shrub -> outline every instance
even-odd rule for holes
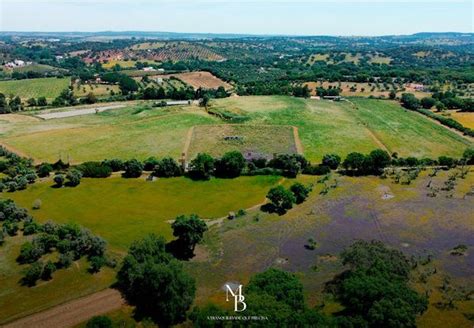
[[[38,176],[42,178],[47,177],[48,177],[53,170],[53,166],[51,164],[47,163],[43,163],[38,167],[37,172]]]
[[[194,179],[201,180],[209,180],[214,171],[214,159],[209,154],[203,153],[199,153],[190,163],[189,176]]]
[[[466,164],[470,165],[474,165],[474,148],[469,148],[464,151],[462,159],[464,160]]]
[[[74,256],[73,252],[69,252],[61,254],[60,253],[58,260],[58,264],[57,262],[58,267],[63,268],[67,268],[72,264],[74,260]]]
[[[159,162],[159,160],[155,157],[150,157],[144,161],[144,170],[147,171],[153,171],[155,167]]]
[[[26,270],[24,275],[22,279],[22,283],[28,286],[35,286],[37,281],[41,278],[43,268],[43,264],[39,261],[34,263]]]
[[[31,221],[29,222],[25,222],[23,229],[23,234],[26,235],[31,235],[36,233],[40,231],[41,230],[41,226],[36,222],[35,221]]]
[[[438,159],[438,163],[440,166],[444,166],[448,168],[451,168],[455,166],[456,164],[455,160],[453,158],[445,156],[440,156]]]
[[[82,173],[78,170],[76,169],[72,169],[71,171],[70,169],[66,175],[67,183],[68,186],[73,187],[79,185],[82,177]]]
[[[311,191],[311,188],[307,187],[302,184],[298,182],[295,182],[290,188],[290,190],[293,194],[295,198],[295,204],[299,204],[305,201],[308,196],[310,191]]]
[[[100,271],[100,270],[106,263],[107,262],[105,258],[101,256],[92,256],[89,260],[90,265],[89,270],[89,272],[94,273],[96,273]]]
[[[166,157],[159,161],[158,162],[156,166],[155,166],[152,175],[158,177],[166,177],[164,178],[180,176],[184,173],[181,167],[175,160],[170,157]]]
[[[231,151],[233,152],[228,152],[223,155],[220,159],[216,160],[215,165],[215,170],[216,176],[226,178],[234,178],[240,176],[243,169],[244,169],[246,162],[243,156],[240,152],[236,151]]]
[[[316,165],[312,166],[308,166],[303,172],[304,174],[315,175],[325,175],[329,173],[331,171],[329,167],[324,165]]]
[[[104,164],[104,162],[85,162],[78,166],[77,165],[77,169],[81,172],[82,176],[82,177],[95,178],[105,178],[110,176],[112,172],[112,168]]]
[[[325,156],[324,154],[322,161],[322,165],[326,166],[333,170],[337,169],[337,168],[341,162],[341,157],[335,154],[326,154]]]
[[[37,210],[41,208],[42,202],[40,199],[36,199],[33,203],[32,205],[32,209]]]
[[[57,174],[53,179],[56,185],[56,187],[62,187],[64,185],[65,179],[64,175],[62,174]]]
[[[282,186],[276,186],[278,187],[271,188],[266,196],[270,201],[274,211],[278,213],[283,214],[289,209],[291,209],[293,205],[296,201],[295,197],[292,192],[288,190]]]
[[[133,159],[124,163],[124,168],[125,172],[123,173],[123,177],[130,178],[136,178],[140,177],[143,171],[143,167],[142,163],[135,159]]]
[[[41,279],[44,280],[48,280],[52,279],[52,274],[56,271],[56,267],[51,261],[47,261],[42,270]]]
[[[124,163],[122,160],[118,159],[114,159],[110,160],[105,160],[101,163],[105,166],[107,166],[111,168],[113,172],[116,172],[124,170]]]
[[[401,105],[406,108],[409,109],[414,110],[419,108],[420,106],[420,102],[413,94],[409,93],[403,93],[401,97]]]

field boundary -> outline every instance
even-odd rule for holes
[[[184,148],[183,146],[182,154],[184,154],[184,160],[188,162],[188,153],[193,139],[195,127],[213,127],[211,128],[218,127],[222,127],[231,126],[235,127],[239,126],[244,127],[272,127],[270,128],[279,127],[286,127],[292,129],[293,139],[294,144],[296,149],[296,153],[302,155],[304,154],[304,149],[300,138],[299,137],[299,131],[296,126],[288,125],[266,124],[234,124],[231,123],[227,124],[208,124],[198,125],[193,126],[188,130],[186,138]]]
[[[57,305],[45,310],[27,316],[1,326],[4,328],[26,328],[30,327],[43,328],[55,327],[56,328],[62,328],[71,327],[81,323],[95,316],[107,313],[114,310],[118,309],[125,304],[125,301],[117,290],[109,288],[104,290],[75,299],[62,304]]]

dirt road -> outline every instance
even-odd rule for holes
[[[125,303],[119,292],[113,289],[107,289],[66,303],[65,303],[52,308],[23,318],[0,327],[9,328],[24,328],[28,327],[43,328],[61,328],[72,327],[93,317],[99,315],[118,309]]]

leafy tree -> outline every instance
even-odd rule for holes
[[[140,177],[143,171],[143,164],[137,160],[136,159],[132,159],[124,163],[124,168],[125,172],[123,174],[124,177],[129,178],[136,178]]]
[[[364,171],[365,157],[363,154],[356,152],[351,152],[353,153],[349,153],[343,162],[342,165],[346,170],[353,171]]]
[[[401,97],[401,105],[406,108],[408,109],[415,110],[419,108],[420,106],[420,102],[413,94],[409,93],[403,93]]]
[[[37,100],[37,105],[41,107],[47,106],[48,105],[47,100],[45,97],[39,97]]]
[[[80,184],[81,178],[82,178],[82,174],[79,170],[75,169],[71,169],[73,170],[69,170],[66,175],[67,183],[68,186],[74,187]]]
[[[44,177],[48,177],[53,170],[53,168],[51,164],[47,163],[43,163],[38,167],[37,172],[38,176],[43,178]]]
[[[62,174],[59,174],[55,175],[53,179],[56,185],[56,187],[62,187],[64,185],[65,179],[64,175]]]
[[[241,173],[245,166],[246,162],[243,156],[240,152],[236,151],[232,151],[224,154],[220,159],[216,160],[215,165],[216,176],[228,178],[234,178],[240,176]]]
[[[205,180],[209,180],[214,171],[214,159],[208,154],[204,153],[200,153],[190,162],[189,175],[192,179]]]
[[[103,163],[105,162],[85,162],[78,166],[77,165],[77,169],[81,172],[82,176],[83,177],[98,178],[102,178],[109,177],[112,173],[112,168],[107,165]]]
[[[390,156],[386,151],[379,149],[377,149],[372,151],[369,155],[365,157],[365,162],[364,166],[366,171],[369,172],[376,174],[380,174],[383,170],[384,168],[390,164],[391,160]]]
[[[26,285],[31,287],[36,285],[36,283],[41,277],[43,268],[43,264],[39,261],[34,263],[26,270],[24,275],[22,279],[22,283]]]
[[[449,168],[451,168],[455,166],[456,162],[453,158],[445,156],[440,156],[438,159],[438,164],[441,166],[445,166]]]
[[[304,202],[308,196],[311,189],[310,187],[307,187],[302,184],[298,182],[295,182],[290,188],[290,190],[293,194],[295,198],[295,202],[296,204],[300,204]]]
[[[296,201],[295,197],[292,192],[280,185],[276,187],[270,189],[266,197],[270,200],[272,206],[274,211],[278,213],[283,214],[289,209],[291,209],[293,205]]]
[[[124,259],[121,267],[117,275],[117,285],[129,304],[136,306],[137,313],[142,316],[148,316],[160,325],[169,326],[182,322],[185,318],[186,312],[192,304],[195,294],[195,282],[188,274],[184,272],[181,264],[165,251],[165,239],[154,235],[147,235],[144,239],[134,242],[130,248],[128,254]]]
[[[175,160],[170,157],[167,157],[160,160],[155,167],[153,171],[153,175],[157,177],[173,177],[180,176],[184,173],[181,167]]]
[[[37,106],[37,102],[35,98],[31,98],[27,100],[27,103],[29,107],[32,107]]]
[[[196,245],[202,240],[204,232],[208,230],[206,223],[196,215],[194,214],[188,216],[183,216],[185,215],[178,216],[172,224],[173,235],[178,238],[177,242],[177,246],[182,252],[183,258],[191,257],[194,251]]]
[[[416,316],[423,313],[427,307],[427,299],[419,295],[409,287],[408,282],[412,264],[401,252],[388,248],[382,243],[378,241],[358,241],[340,253],[343,264],[349,266],[348,270],[337,277],[328,285],[328,289],[332,291],[344,308],[343,315],[361,321],[363,326],[374,327],[415,327]]]
[[[273,297],[279,302],[283,302],[290,306],[291,309],[296,310],[302,310],[304,307],[304,301],[303,286],[295,275],[275,268],[271,268],[252,277],[246,289],[247,293],[263,294],[269,295]]]
[[[336,154],[326,154],[325,156],[324,154],[322,161],[322,165],[324,165],[332,169],[333,170],[337,169],[337,168],[341,162],[341,157]]]
[[[107,166],[111,168],[113,172],[116,172],[124,170],[124,164],[122,160],[118,159],[113,159],[109,160],[105,160],[101,163],[105,166]]]
[[[90,265],[89,270],[90,273],[95,273],[99,272],[102,267],[106,264],[106,259],[102,256],[92,256],[89,260]]]
[[[474,165],[474,148],[468,148],[464,151],[462,159],[464,160],[466,164],[470,165]]]
[[[56,267],[53,262],[49,261],[44,265],[44,266],[42,270],[41,279],[44,280],[48,280],[52,279],[52,274],[56,271]]]
[[[431,97],[425,97],[421,99],[421,106],[426,109],[430,109],[437,104],[437,100]]]
[[[278,155],[273,159],[269,161],[268,166],[277,169],[282,170],[283,175],[287,177],[293,178],[297,176],[300,171],[305,169],[309,164],[307,160],[302,156],[298,154],[292,154],[294,155],[287,154],[282,155]]]
[[[159,160],[155,157],[149,157],[149,158],[145,160],[143,164],[144,164],[144,170],[147,171],[153,171],[155,167],[159,162]]]
[[[89,92],[84,99],[84,103],[89,104],[93,104],[97,102],[97,97],[93,94],[95,93]]]

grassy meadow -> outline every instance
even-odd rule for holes
[[[197,214],[204,218],[216,218],[226,216],[228,212],[248,208],[263,202],[269,189],[279,181],[280,177],[268,176],[259,176],[255,177],[242,177],[235,179],[213,179],[209,181],[195,181],[185,178],[159,179],[153,182],[147,182],[142,179],[126,179],[115,177],[104,179],[83,179],[77,188],[52,188],[54,183],[50,180],[32,185],[27,190],[3,195],[12,199],[25,208],[31,209],[33,203],[37,198],[42,201],[42,208],[31,213],[40,223],[50,219],[59,222],[75,222],[88,228],[108,241],[112,249],[125,251],[132,241],[151,231],[172,239],[172,233],[169,221],[182,214]]]
[[[60,93],[63,90],[69,87],[70,82],[70,78],[39,78],[35,79],[16,80],[6,81],[0,81],[0,92],[7,96],[11,95],[18,96],[24,100],[31,98],[45,97],[49,100],[56,98]]]
[[[87,295],[108,287],[112,284],[115,279],[115,271],[109,268],[105,268],[99,273],[92,275],[87,271],[89,265],[85,259],[75,262],[69,269],[63,269],[53,273],[53,280],[49,281],[41,281],[34,287],[21,286],[19,282],[23,276],[23,272],[29,265],[21,265],[16,262],[16,258],[19,254],[21,245],[25,242],[27,238],[20,235],[14,237],[8,237],[4,245],[0,247],[0,324],[43,310],[79,297]],[[52,254],[53,259],[56,254]]]
[[[278,96],[257,97],[234,97],[212,101],[211,110],[233,113],[245,118],[244,124],[257,129],[267,125],[297,126],[306,158],[316,162],[326,153],[336,153],[343,157],[354,151],[367,153],[376,148],[384,148],[401,156],[437,157],[441,155],[460,156],[471,143],[461,136],[416,113],[403,109],[395,102],[369,99],[351,98],[351,102],[336,102]],[[227,122],[205,112],[202,108],[195,106],[164,108],[152,108],[143,104],[139,104],[98,114],[36,122],[21,120],[15,122],[0,120],[0,137],[4,143],[40,161],[54,162],[59,158],[76,163],[91,160],[101,160],[115,157],[125,159],[170,156],[178,159],[184,147],[188,131],[192,126],[223,124]],[[274,138],[267,141],[280,147],[281,138]]]

